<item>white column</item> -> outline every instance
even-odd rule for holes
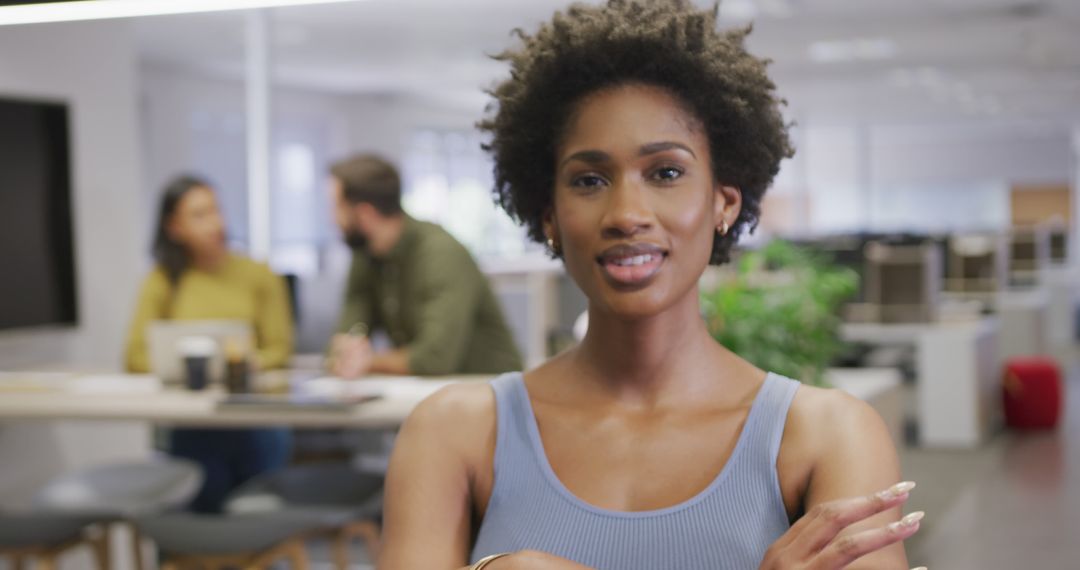
[[[1072,216],[1069,255],[1072,266],[1080,265],[1080,124],[1073,125],[1071,140],[1072,151],[1070,155],[1071,159],[1071,182],[1070,186],[1071,192]]]
[[[859,138],[853,125],[819,125],[807,124],[801,128],[806,181],[811,198],[810,214],[813,230],[821,233],[854,231],[865,227],[868,220],[864,219],[867,199],[863,188],[860,188],[859,163]]]
[[[269,28],[269,10],[252,10],[247,14],[245,43],[246,63],[246,127],[249,231],[248,236],[249,253],[254,259],[265,260],[269,257],[271,244],[270,211],[270,122],[271,118],[270,105],[270,68],[271,62]]]
[[[855,161],[856,172],[855,177],[860,204],[858,225],[860,229],[864,231],[875,227],[877,222],[874,218],[874,212],[877,206],[873,183],[871,134],[870,129],[867,125],[860,123],[854,127],[855,147]]]

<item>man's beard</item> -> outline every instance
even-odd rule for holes
[[[354,228],[350,228],[344,232],[343,237],[346,244],[354,251],[366,251],[369,241],[366,235]]]

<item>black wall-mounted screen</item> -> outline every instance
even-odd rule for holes
[[[0,97],[0,330],[45,325],[70,325],[78,322],[71,202],[71,160],[69,146],[68,107],[63,104]]]

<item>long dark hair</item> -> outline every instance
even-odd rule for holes
[[[198,187],[211,188],[213,187],[203,179],[193,175],[185,174],[172,179],[165,187],[161,197],[156,230],[152,248],[152,254],[157,264],[165,273],[170,283],[174,286],[178,283],[181,276],[189,264],[189,256],[183,244],[177,242],[169,236],[168,227],[171,218],[176,211],[181,200],[190,191]]]

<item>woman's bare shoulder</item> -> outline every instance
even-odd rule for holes
[[[887,427],[878,412],[867,403],[843,391],[803,385],[797,391],[788,413],[783,440],[784,448],[811,462],[815,462],[841,448],[893,450],[892,443]]]
[[[405,426],[411,426],[417,429],[435,429],[448,436],[452,436],[462,432],[470,433],[477,429],[490,428],[493,424],[496,413],[494,390],[489,382],[462,382],[446,386],[424,399],[411,413],[406,421]]]
[[[832,433],[839,432],[846,432],[868,422],[881,422],[881,417],[869,404],[841,390],[802,385],[796,393],[788,415],[788,422],[804,427],[816,426],[812,430],[823,436],[822,430]]]
[[[896,458],[895,448],[881,416],[867,403],[842,391],[801,385],[796,393],[789,410],[777,461],[777,469],[788,514],[794,518],[810,506],[807,501],[810,496],[838,498],[871,491],[876,484],[888,485]],[[811,494],[811,485],[815,480],[818,484]],[[883,475],[875,475],[878,471],[887,472]],[[837,478],[837,472],[845,474]]]

